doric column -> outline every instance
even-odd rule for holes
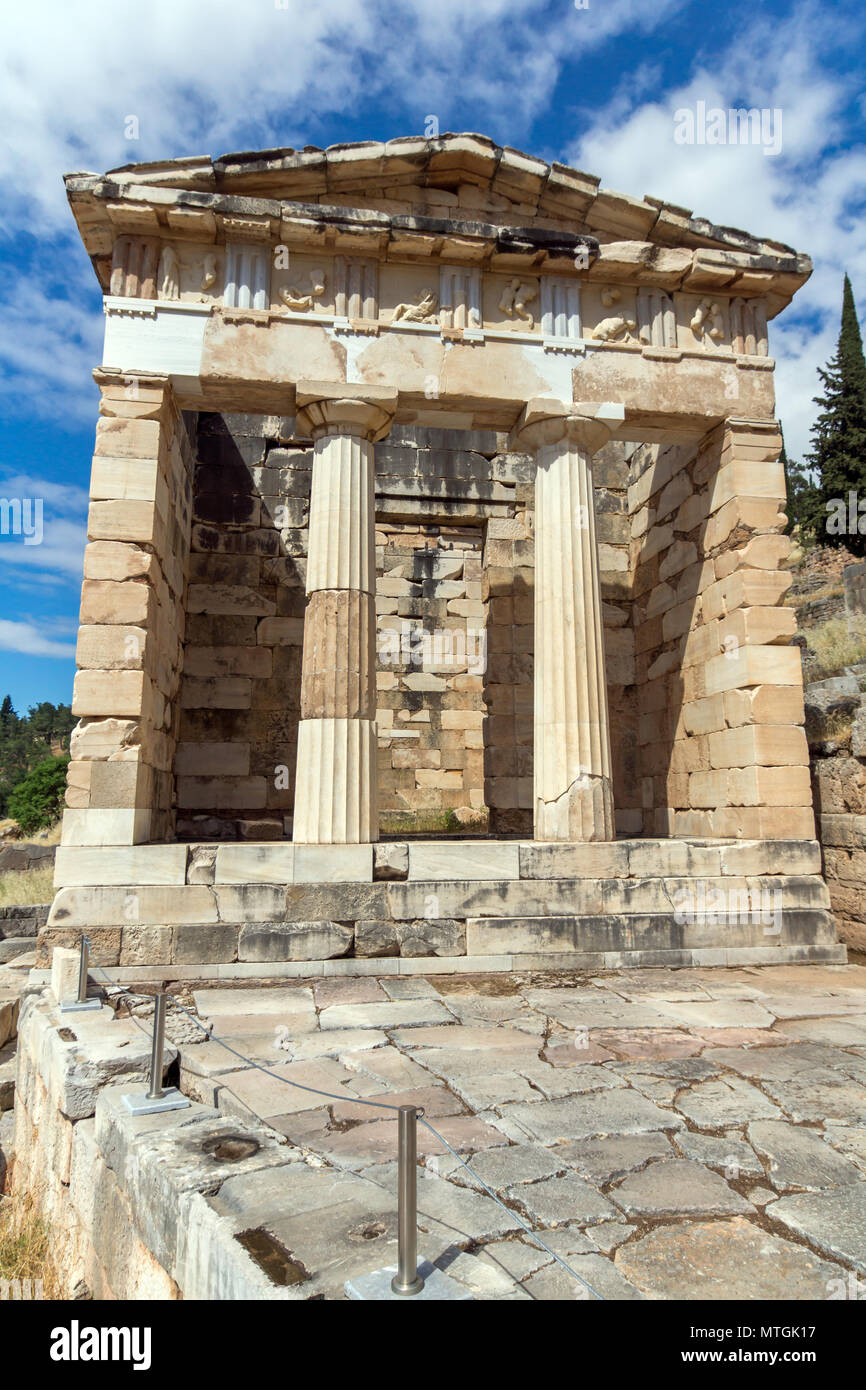
[[[544,841],[607,841],[615,837],[602,612],[595,521],[591,459],[623,417],[622,407],[578,407],[545,400],[529,402],[513,435],[513,447],[536,454],[535,525],[534,802],[534,837]]]
[[[378,839],[376,787],[375,564],[374,443],[389,431],[396,403],[394,393],[368,388],[362,397],[353,397],[349,386],[344,397],[298,391],[298,430],[313,437],[315,447],[311,494],[301,695],[293,839],[305,843],[367,843]]]

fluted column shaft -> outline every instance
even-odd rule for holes
[[[309,401],[299,413],[299,429],[314,436],[307,575],[308,603],[305,618],[293,839],[305,843],[367,843],[378,839],[376,782],[375,579],[374,440],[386,434],[394,412],[387,404],[352,398]]]
[[[535,450],[537,466],[535,500],[534,837],[544,841],[585,841],[614,839],[615,835],[603,625],[595,519],[591,456],[609,436],[610,426],[597,419],[571,414],[563,407],[562,413],[544,417],[539,412],[516,433],[516,446]]]

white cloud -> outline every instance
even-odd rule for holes
[[[826,14],[802,5],[782,27],[760,19],[738,33],[729,50],[716,52],[711,67],[699,59],[689,79],[656,102],[629,101],[627,80],[567,152],[569,160],[601,177],[605,186],[664,197],[722,225],[733,226],[792,246],[811,255],[816,271],[785,312],[770,325],[770,348],[777,361],[777,413],[783,421],[789,455],[800,458],[809,446],[809,430],[816,411],[811,399],[820,387],[816,370],[834,352],[839,329],[843,272],[848,269],[861,304],[866,305],[866,222],[863,217],[866,149],[839,147],[845,109],[852,96],[851,83],[821,68],[830,45],[851,40],[851,32],[828,27]],[[694,107],[700,99],[709,107],[756,106],[782,109],[782,154],[766,156],[758,145],[678,145],[673,140],[675,110]]]
[[[0,650],[8,651],[30,656],[55,658],[67,660],[74,657],[76,644],[60,642],[46,636],[33,624],[0,619]]]
[[[30,475],[8,474],[0,478],[0,499],[28,500],[26,532],[36,540],[26,544],[24,535],[6,534],[0,544],[0,566],[5,594],[14,588],[28,592],[35,587],[69,587],[70,580],[75,581],[76,589],[81,576],[83,552],[86,540],[87,491],[82,488]]]
[[[842,115],[860,94],[823,63],[833,49],[857,49],[857,20],[801,3],[784,17],[734,22],[730,47],[697,52],[692,69],[676,87],[664,92],[660,55],[622,73],[606,107],[583,110],[570,147],[539,148],[530,131],[545,112],[564,64],[591,57],[607,40],[676,22],[687,0],[607,0],[580,11],[568,0],[553,8],[546,0],[351,0],[243,0],[153,0],[145,7],[118,7],[114,0],[44,0],[39,7],[14,6],[5,17],[0,69],[0,219],[11,237],[32,230],[42,243],[31,274],[0,305],[0,400],[8,409],[59,415],[75,423],[92,421],[95,396],[89,373],[99,358],[102,326],[96,285],[66,207],[61,175],[72,168],[101,170],[137,160],[313,141],[334,116],[356,123],[366,109],[393,121],[393,133],[422,132],[426,115],[436,114],[442,130],[457,127],[469,109],[475,126],[546,157],[565,158],[627,193],[650,192],[718,221],[784,241],[812,253],[817,272],[772,331],[772,349],[779,359],[779,406],[793,454],[805,448],[817,379],[813,369],[835,346],[843,267],[866,302],[866,226],[862,206],[866,151],[838,148]],[[673,142],[673,111],[701,99],[710,104],[782,107],[784,145],[776,159],[753,147],[687,147]],[[123,125],[130,114],[139,118],[140,140],[126,140]]]

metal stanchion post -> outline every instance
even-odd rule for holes
[[[145,1095],[135,1094],[124,1094],[122,1098],[126,1109],[133,1115],[151,1114],[190,1107],[189,1099],[173,1087],[166,1088],[162,1085],[167,997],[164,991],[160,991],[155,997],[149,1089]]]
[[[410,1296],[418,1293],[425,1287],[417,1269],[417,1107],[403,1104],[399,1109],[398,1188],[398,1272],[391,1282],[392,1291],[397,1295]]]
[[[62,1012],[75,1012],[99,1010],[103,1006],[100,998],[87,998],[88,979],[89,949],[87,938],[82,934],[80,950],[77,995],[75,999],[61,1002],[60,1007]]]
[[[160,992],[155,999],[151,1063],[150,1087],[145,1098],[152,1101],[161,1100],[165,1093],[162,1083],[162,1074],[165,1030],[166,998],[165,992]]]
[[[423,1263],[424,1277],[419,1273],[417,1255],[417,1121],[425,1112],[414,1105],[397,1106],[398,1122],[398,1263],[396,1271],[392,1265],[348,1279],[344,1286],[347,1297],[352,1300],[381,1301],[417,1297],[419,1301],[472,1301],[472,1294],[468,1289],[427,1261]]]

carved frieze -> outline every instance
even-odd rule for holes
[[[723,310],[720,300],[707,297],[700,300],[689,321],[689,325],[696,340],[703,345],[709,347],[718,347],[725,337],[725,330]]]
[[[639,292],[637,297],[638,335],[641,343],[648,346],[676,349],[677,345],[677,335],[676,316],[672,297],[663,290],[653,289],[644,289]]]
[[[538,298],[538,287],[535,281],[524,281],[519,278],[512,278],[505,287],[499,302],[499,309],[515,321],[514,326],[532,330],[535,325],[534,312],[527,306]]]
[[[156,298],[160,240],[151,237],[121,236],[114,243],[110,285],[110,293],[115,296],[152,299]]]
[[[226,262],[223,301],[225,306],[230,308],[266,310],[269,306],[270,255],[268,247],[245,243],[233,243],[226,246]]]
[[[480,330],[482,326],[481,297],[481,270],[473,267],[442,265],[440,269],[440,325],[444,329]]]
[[[176,300],[180,298],[180,273],[177,252],[171,244],[165,244],[163,248],[160,257],[157,278],[157,288],[158,298],[162,300]]]
[[[541,330],[547,346],[554,348],[582,344],[582,333],[579,282],[567,277],[543,276],[540,281]]]
[[[321,300],[325,292],[326,277],[323,269],[317,267],[309,270],[292,284],[282,287],[279,292],[280,298],[289,309],[295,312],[307,312],[316,307],[316,301]]]
[[[764,301],[757,299],[733,298],[730,305],[731,339],[733,351],[738,355],[759,356],[767,356],[768,348],[766,307]]]
[[[409,303],[402,302],[397,304],[392,313],[391,322],[416,323],[439,323],[439,297],[432,289],[423,289],[418,295],[415,302]]]
[[[591,335],[594,339],[604,342],[631,342],[637,327],[637,321],[621,303],[622,291],[617,287],[603,287],[600,294],[601,303],[604,308],[614,308],[615,312],[599,320],[591,331]]]
[[[334,290],[335,312],[337,318],[373,322],[379,319],[379,262],[373,259],[341,256],[334,258]]]

